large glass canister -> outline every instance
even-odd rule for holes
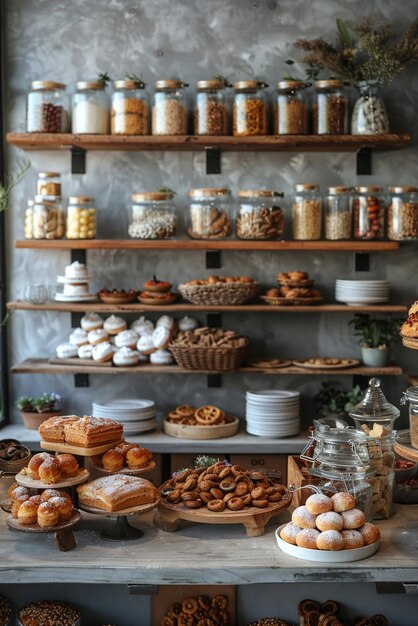
[[[314,476],[318,476],[321,480],[316,485],[324,494],[331,498],[335,493],[346,492],[351,493],[355,499],[355,508],[360,509],[365,515],[366,521],[370,522],[374,518],[372,501],[373,493],[369,480],[361,473],[355,473],[333,472],[322,470],[317,468],[309,472]]]
[[[93,239],[96,235],[96,217],[95,198],[88,196],[70,196],[68,201],[66,239]]]
[[[149,109],[147,97],[145,90],[145,82],[129,79],[124,80],[119,80],[114,82],[114,90],[111,101],[111,135],[147,135],[149,132]]]
[[[224,239],[230,237],[232,232],[232,221],[230,213],[230,190],[225,188],[204,188],[200,189],[191,189],[189,192],[190,203],[189,210],[189,220],[188,233],[191,238],[196,239]]]
[[[347,134],[349,131],[349,99],[343,82],[335,79],[317,80],[315,86],[316,92],[314,96],[313,109],[312,108],[313,118],[312,124],[313,130],[313,134],[328,134],[332,135]]]
[[[364,240],[382,240],[385,236],[385,200],[383,194],[383,187],[377,186],[357,186],[355,190],[353,201],[353,231],[355,239]]]
[[[69,106],[68,97],[65,92],[66,86],[61,83],[50,81],[34,81],[31,85],[31,89],[27,97],[27,132],[32,133],[67,133],[69,130]]]
[[[352,188],[343,186],[329,187],[325,200],[325,238],[328,240],[347,240],[351,239],[352,231]]]
[[[225,88],[230,85],[219,79],[214,79],[210,80],[204,80],[196,82],[196,98],[194,110],[194,135],[213,135],[218,136],[227,135],[229,130],[229,121],[228,110],[225,95]]]
[[[395,186],[388,189],[390,196],[388,208],[388,238],[395,241],[410,240],[418,240],[418,187],[412,186]]]
[[[308,85],[302,81],[292,80],[283,80],[278,82],[278,88],[276,100],[274,108],[274,123],[273,134],[284,135],[290,135],[307,134],[309,131],[309,122],[307,101],[305,93],[305,90]]]
[[[319,189],[319,185],[315,184],[304,183],[302,184],[296,184],[292,204],[293,238],[296,240],[318,240],[321,238],[322,218],[322,198]]]
[[[61,185],[60,174],[55,172],[38,172],[37,189],[37,194],[42,195],[46,195],[61,196]]]
[[[247,80],[234,83],[234,97],[232,113],[233,121],[233,136],[243,136],[264,135],[268,134],[268,110],[266,96],[264,89],[269,86],[265,83],[254,80]]]
[[[81,81],[77,83],[77,92],[73,95],[72,114],[72,132],[75,134],[109,134],[109,121],[110,117],[109,102],[103,83],[98,81]]]
[[[132,194],[132,201],[128,231],[130,238],[147,239],[168,239],[174,237],[176,233],[177,221],[177,217],[173,200],[174,196],[174,192],[170,191],[156,191],[152,192],[142,192]]]
[[[186,97],[184,90],[188,85],[180,80],[174,79],[170,80],[160,80],[155,83],[155,89],[152,113],[152,135],[159,135],[174,136],[177,135],[186,135],[188,128],[188,111]]]
[[[282,238],[284,230],[284,218],[282,208],[280,207],[278,198],[283,198],[283,192],[272,190],[259,190],[242,190],[238,192],[239,200],[239,205],[238,214],[236,220],[236,234],[238,238],[252,240],[269,240]]]
[[[65,234],[65,218],[63,209],[61,203],[61,198],[54,196],[36,195],[33,211],[33,239],[62,239]]]
[[[402,402],[409,402],[409,413],[410,435],[411,444],[413,448],[418,449],[418,385],[410,387],[404,392],[404,396],[405,400]]]

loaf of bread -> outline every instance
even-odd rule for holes
[[[67,416],[55,416],[48,419],[41,424],[38,429],[42,440],[53,442],[65,442],[64,427],[67,424],[71,424],[80,420],[79,416],[73,415]]]
[[[118,442],[122,439],[123,433],[123,428],[121,424],[114,420],[101,418],[97,418],[89,416],[85,416],[77,421],[73,421],[64,426],[64,437],[67,444],[84,447],[92,447],[114,442]]]
[[[80,504],[89,506],[112,512],[154,502],[157,498],[157,489],[148,481],[140,478],[121,474],[100,478],[84,485],[77,487]]]

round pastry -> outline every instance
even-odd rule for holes
[[[31,479],[38,480],[39,478],[39,468],[42,463],[48,458],[54,458],[46,452],[42,452],[34,455],[30,460],[26,469],[27,474]]]
[[[342,516],[338,513],[331,511],[327,511],[329,512],[319,514],[316,519],[316,525],[319,530],[324,531],[331,530],[342,531],[344,524]]]
[[[344,529],[348,530],[353,529],[357,529],[364,525],[366,521],[364,513],[358,509],[350,509],[352,510],[342,512],[341,515],[343,519],[344,525]]]
[[[41,495],[41,499],[46,502],[50,499],[54,497],[65,497],[71,501],[71,498],[69,494],[63,491],[60,491],[56,489],[50,488],[52,489],[45,489]]]
[[[167,350],[163,349],[159,349],[150,355],[150,362],[153,364],[172,364],[174,361],[172,354]]]
[[[317,546],[320,550],[335,551],[344,550],[344,540],[340,532],[333,530],[328,530],[320,533],[317,539]]]
[[[121,450],[111,449],[103,454],[102,459],[103,468],[114,472],[118,471],[122,469],[124,465],[124,455]]]
[[[53,457],[49,455],[41,464],[38,471],[39,475],[39,479],[43,482],[48,484],[52,484],[57,482],[61,479],[62,475],[61,470],[61,465],[57,457]]]
[[[156,328],[163,327],[167,328],[170,332],[172,336],[176,330],[177,328],[177,322],[172,316],[164,315],[158,319],[156,323]]]
[[[418,312],[418,300],[414,302],[410,308],[408,314],[408,316],[413,315],[413,314]]]
[[[30,497],[28,493],[27,494],[23,494],[19,495],[15,498],[14,498],[11,510],[11,513],[13,518],[17,518],[18,512],[19,509],[23,502],[27,501],[31,498]]]
[[[73,513],[73,506],[72,502],[65,497],[60,496],[51,498],[48,502],[57,508],[59,513],[59,523],[64,522],[71,518]]]
[[[51,527],[56,526],[59,522],[59,511],[57,507],[53,505],[50,501],[41,503],[38,508],[37,513],[37,523],[42,527]]]
[[[57,358],[61,358],[64,359],[77,357],[77,351],[78,353],[77,347],[72,344],[68,342],[67,343],[63,343],[58,345],[56,349],[56,352]]]
[[[303,529],[305,528],[309,528],[316,529],[316,516],[309,512],[306,506],[299,506],[293,511],[292,518],[292,522],[296,525]]]
[[[19,496],[24,495],[29,495],[29,491],[28,488],[22,486],[18,486],[15,482],[14,484],[14,488],[10,491],[9,497],[13,500],[17,499]]]
[[[142,335],[139,339],[136,346],[138,351],[143,354],[148,355],[154,352],[155,352],[156,348],[154,346],[153,340],[153,336],[151,335]]]
[[[127,453],[131,448],[138,447],[138,444],[131,443],[124,441],[123,441],[114,448],[112,449],[121,453],[123,455],[124,459]]]
[[[99,344],[100,343],[109,341],[109,335],[106,331],[105,329],[101,328],[99,329],[93,330],[88,333],[88,340],[90,344],[94,346]]]
[[[128,347],[122,347],[113,354],[113,363],[117,366],[134,366],[138,364],[139,360],[139,353],[135,350]],[[124,332],[130,332],[129,330]]]
[[[343,538],[344,542],[344,549],[354,549],[363,547],[365,542],[361,532],[354,530],[342,530],[341,534]]]
[[[134,447],[127,451],[126,456],[126,461],[129,469],[139,469],[149,465],[152,458],[152,453],[146,449],[138,446],[139,447]]]
[[[16,483],[12,483],[12,485],[10,485],[7,491],[7,496],[8,498],[12,498],[12,494],[15,489],[19,488],[19,485]]]
[[[380,532],[377,526],[373,524],[367,522],[362,526],[357,529],[362,534],[364,541],[365,545],[369,545],[376,542],[380,539]]]
[[[31,501],[31,497],[29,499],[23,502],[22,503],[17,513],[17,518],[21,524],[27,525],[31,524],[35,524],[37,521],[37,512],[39,504],[36,503],[36,501]]]
[[[340,492],[333,495],[331,499],[333,504],[333,511],[340,513],[344,511],[347,511],[355,507],[355,499],[350,493],[346,492]]]
[[[77,475],[79,471],[79,463],[73,455],[64,453],[66,454],[59,454],[56,458],[60,464],[62,474],[66,477],[73,477]]]
[[[171,337],[171,333],[167,328],[163,326],[158,326],[155,330],[152,336],[153,340],[154,347],[159,350],[162,350],[166,348],[170,342]]]
[[[181,332],[182,331],[194,330],[200,326],[199,322],[196,319],[186,316],[184,317],[178,321],[178,328]]]
[[[311,514],[317,515],[328,512],[333,510],[333,504],[331,498],[323,494],[316,494],[316,493],[307,498],[306,503],[306,507]]]
[[[296,536],[300,533],[302,529],[291,522],[289,522],[280,532],[280,537],[285,541],[293,545],[296,545]]]
[[[109,335],[116,335],[121,332],[127,329],[127,325],[126,321],[119,317],[114,315],[109,316],[104,322],[104,328]]]
[[[152,334],[154,330],[154,324],[152,321],[148,320],[143,316],[142,316],[131,324],[130,329],[137,333],[139,336]]]
[[[71,333],[69,337],[69,341],[70,343],[78,348],[83,345],[89,344],[88,343],[88,333],[84,330],[80,328],[77,328]]]
[[[132,330],[126,330],[119,333],[115,336],[115,344],[117,348],[128,347],[132,349],[136,347],[137,342],[139,338],[138,334]]]
[[[302,548],[314,549],[318,549],[317,540],[320,534],[318,530],[311,528],[305,528],[298,533],[296,537],[296,545]]]
[[[75,261],[69,265],[65,267],[65,278],[69,279],[80,280],[87,279],[89,277],[86,265],[77,261]]]
[[[90,344],[85,344],[87,345],[83,345],[78,348],[78,357],[81,359],[92,359],[93,350],[93,346]]]
[[[82,317],[80,323],[82,329],[88,332],[92,330],[96,330],[103,327],[104,321],[102,317],[96,313],[92,312],[92,313],[87,314]]]
[[[112,345],[108,342],[101,342],[94,346],[93,352],[92,356],[94,361],[100,362],[104,362],[111,361],[114,353],[114,349]],[[97,331],[92,331],[95,332]]]
[[[34,496],[30,496],[29,500],[33,503],[35,503],[38,507],[43,501],[41,495],[32,495]]]

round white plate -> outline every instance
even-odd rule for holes
[[[266,397],[268,399],[272,398],[276,399],[281,398],[291,398],[300,396],[300,392],[296,391],[286,390],[263,390],[254,392],[247,391],[246,393],[247,397],[254,398]]]
[[[148,399],[121,399],[119,400],[113,400],[105,402],[93,402],[93,407],[108,410],[140,410],[152,408],[156,405],[155,401]]]
[[[87,276],[83,278],[68,278],[64,276],[58,276],[56,281],[60,284],[84,284],[93,280],[95,278],[91,276]]]
[[[96,301],[97,299],[97,295],[95,294],[91,294],[83,296],[77,295],[72,296],[61,294],[63,293],[57,293],[55,296],[55,301],[62,302],[83,302]]]

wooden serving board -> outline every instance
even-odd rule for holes
[[[314,364],[310,363],[306,360],[293,361],[292,364],[297,367],[309,369],[319,369],[330,370],[343,369],[353,367],[359,365],[360,361],[353,359],[344,359],[343,362],[335,365],[319,364]]]
[[[101,457],[99,456],[96,458],[92,458],[91,463],[93,468],[102,473],[108,475],[120,474],[136,476],[147,473],[155,469],[156,465],[156,461],[151,461],[151,463],[144,467],[139,469],[132,469],[125,467],[120,470],[114,471],[103,468],[101,461]]]
[[[75,539],[71,528],[76,525],[81,519],[81,515],[78,511],[74,510],[71,518],[65,522],[52,527],[43,528],[36,523],[28,525],[21,524],[20,520],[13,518],[11,514],[6,517],[6,522],[10,529],[22,532],[31,533],[43,533],[54,532],[57,545],[60,551],[68,551],[74,549],[76,545]]]
[[[112,517],[129,516],[140,513],[145,513],[155,508],[159,505],[160,501],[160,496],[153,502],[140,505],[123,509],[116,511],[109,511],[95,507],[79,503],[79,508],[84,511],[92,514],[97,515]]]
[[[260,359],[258,360],[249,361],[248,365],[260,369],[277,369],[287,367],[293,363],[289,360],[271,359]]]
[[[151,595],[151,626],[160,626],[162,619],[169,609],[175,603],[182,603],[185,598],[202,596],[209,597],[210,600],[215,596],[220,595],[225,596],[228,601],[227,610],[229,619],[225,626],[235,626],[237,622],[236,611],[236,587],[231,585],[224,585],[220,586],[214,585],[163,585],[158,587],[158,594]]]
[[[321,297],[303,298],[292,298],[278,297],[260,296],[261,299],[269,305],[292,306],[309,305],[313,305],[321,303],[324,299]]]
[[[96,456],[103,453],[116,446],[124,439],[122,438],[99,446],[87,448],[59,442],[53,442],[41,440],[40,443],[40,447],[45,450],[55,452],[69,453],[77,456],[87,457]]]
[[[82,483],[88,480],[90,474],[87,469],[81,469],[76,476],[61,480],[55,483],[47,483],[41,480],[32,479],[30,477],[19,472],[15,477],[16,482],[20,485],[30,488],[37,489],[47,489],[52,488],[56,489],[74,486]]]
[[[64,365],[81,366],[108,367],[112,367],[112,360],[104,362],[98,362],[91,359],[69,358],[50,358],[47,362],[53,365]]]
[[[235,417],[231,416],[232,420],[228,423],[220,425],[204,426],[200,426],[188,425],[171,422],[167,420],[163,420],[163,430],[167,435],[178,438],[192,440],[210,440],[230,437],[236,434],[239,428],[239,419]]]

